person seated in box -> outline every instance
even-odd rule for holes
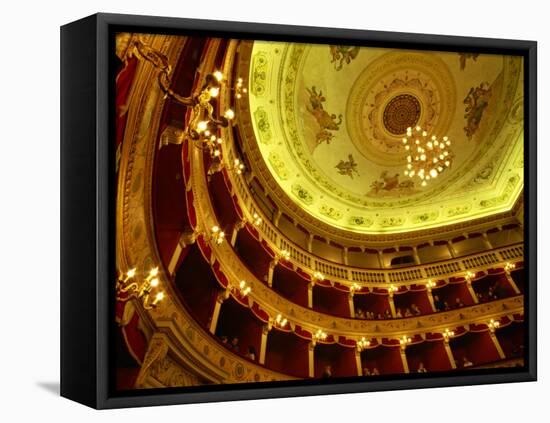
[[[463,358],[463,367],[465,368],[472,367],[473,365],[473,364],[465,355]]]
[[[238,337],[233,337],[233,338],[231,342],[231,349],[232,349],[237,353],[241,352],[240,351],[239,345],[239,341]]]
[[[332,369],[331,365],[326,365],[322,374],[322,378],[324,379],[332,377]]]
[[[464,303],[462,302],[460,298],[457,297],[455,301],[455,306],[456,308],[460,308],[464,307]]]
[[[251,360],[255,361],[256,359],[256,352],[254,347],[253,346],[249,346],[248,349],[247,357]]]
[[[443,302],[439,297],[438,295],[434,295],[434,304],[436,311],[443,311],[444,307],[444,303]]]
[[[414,303],[411,305],[412,313],[416,316],[417,316],[421,314],[421,311],[418,306]]]
[[[419,366],[417,370],[417,373],[427,373],[427,369],[424,366],[423,362],[421,362],[420,361]]]

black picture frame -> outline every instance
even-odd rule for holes
[[[537,44],[533,41],[527,41],[279,25],[110,14],[99,13],[61,27],[61,395],[97,409],[314,395],[499,383],[535,381],[537,377],[537,266],[536,257],[537,241],[536,154],[537,124]],[[237,385],[209,386],[203,388],[150,390],[115,393],[111,387],[109,358],[111,345],[110,326],[114,301],[111,284],[114,273],[114,157],[109,141],[113,128],[113,95],[112,42],[114,32],[123,30],[158,33],[206,35],[220,37],[333,43],[433,50],[446,50],[520,55],[524,57],[525,73],[525,223],[524,228],[526,275],[525,306],[526,342],[525,367],[520,370],[502,369],[486,369],[464,374],[410,374],[364,381],[334,379],[330,383],[314,380]]]

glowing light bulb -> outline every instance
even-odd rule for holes
[[[201,121],[197,123],[197,131],[202,132],[206,130],[208,126],[208,121]]]
[[[235,115],[233,110],[231,109],[227,109],[224,115],[226,119],[230,120],[234,119]]]

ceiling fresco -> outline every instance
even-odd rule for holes
[[[403,232],[442,226],[507,211],[512,208],[523,188],[523,65],[520,57],[464,53],[434,52],[359,47],[254,42],[249,73],[249,104],[256,140],[264,162],[255,165],[267,166],[272,176],[292,200],[315,218],[341,229],[370,234]],[[453,158],[450,167],[422,187],[418,179],[406,177],[407,155],[403,141],[407,128],[419,125],[430,135],[450,138]]]

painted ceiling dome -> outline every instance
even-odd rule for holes
[[[255,42],[251,53],[249,71],[249,105],[254,137],[247,147],[258,151],[263,160],[252,165],[265,169],[283,195],[287,195],[307,215],[339,229],[365,234],[398,233],[438,227],[506,212],[513,207],[523,188],[523,90],[522,59],[518,57],[356,47]],[[420,179],[406,176],[407,151],[403,142],[408,127],[420,126],[427,136],[448,137],[453,158],[450,166],[422,187]]]

